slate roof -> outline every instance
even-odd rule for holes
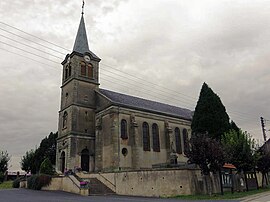
[[[191,120],[193,112],[191,110],[178,107],[162,103],[144,99],[115,92],[103,89],[99,89],[99,92],[106,97],[114,104],[127,107],[132,108],[159,113],[168,115],[181,118],[188,120]]]
[[[73,51],[82,54],[86,53],[86,52],[91,54],[94,58],[99,59],[101,59],[97,56],[91,51],[90,52],[88,42],[87,35],[84,20],[83,16],[82,14],[79,26],[76,37],[75,42],[73,47]]]
[[[76,52],[84,54],[85,52],[89,52],[90,51],[89,49],[87,36],[85,26],[83,15],[82,14],[79,26],[76,37],[75,42],[73,47],[73,51],[77,51]]]

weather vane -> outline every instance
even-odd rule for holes
[[[84,13],[84,4],[85,4],[84,0],[81,2],[83,2],[82,5],[82,16]]]

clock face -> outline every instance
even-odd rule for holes
[[[86,62],[90,62],[90,57],[87,55],[85,55],[84,58]]]

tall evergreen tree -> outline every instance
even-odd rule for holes
[[[192,132],[195,134],[208,134],[210,138],[214,138],[220,140],[222,135],[230,129],[230,126],[229,117],[224,106],[221,101],[218,95],[214,93],[210,87],[205,83],[203,83],[203,84],[194,114],[191,126]]]

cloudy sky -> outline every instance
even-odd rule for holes
[[[160,0],[85,0],[85,19],[90,48],[94,52],[102,59],[100,67],[100,79],[101,87],[112,90],[163,102],[187,108],[194,110],[202,84],[205,81],[220,97],[230,117],[244,130],[249,132],[256,139],[262,139],[262,135],[259,117],[270,120],[269,97],[270,64],[270,1],[264,0]],[[58,114],[60,98],[61,72],[61,67],[60,63],[66,54],[72,49],[79,23],[81,10],[81,1],[61,0],[10,0],[0,0],[0,150],[6,150],[12,155],[11,170],[16,170],[19,166],[17,162],[25,152],[38,146],[41,140],[51,132],[57,131]],[[270,130],[270,122],[266,122],[266,127]]]

